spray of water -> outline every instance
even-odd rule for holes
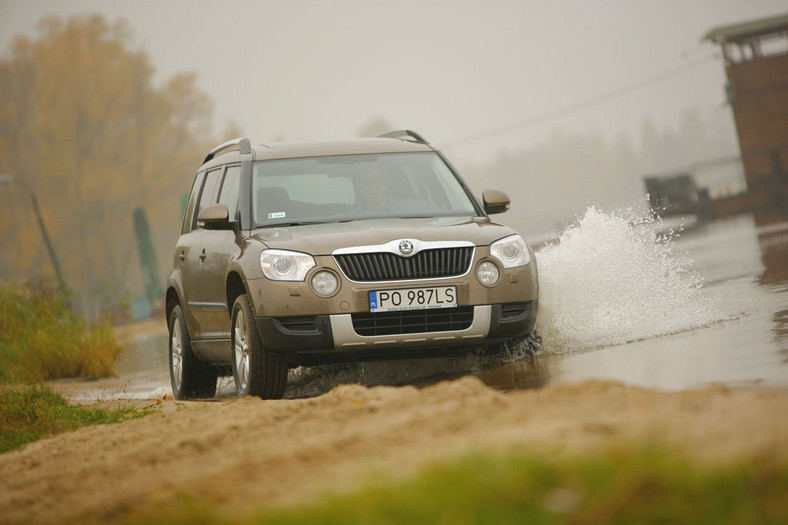
[[[543,338],[543,351],[557,353],[578,351],[596,347],[614,345],[678,332],[709,324],[721,318],[719,301],[706,291],[700,278],[689,269],[692,262],[676,253],[672,232],[660,233],[659,221],[651,217],[641,217],[634,209],[609,213],[591,206],[576,225],[568,228],[555,243],[549,244],[538,253],[540,293],[540,304],[537,331]]]

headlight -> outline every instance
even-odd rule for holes
[[[520,266],[524,266],[530,263],[531,259],[529,250],[525,242],[520,235],[513,235],[494,242],[490,246],[491,255],[500,261],[504,268],[511,268]]]
[[[321,270],[314,274],[311,279],[311,287],[316,294],[322,297],[328,297],[335,294],[339,287],[339,283],[336,275],[329,271]]]
[[[260,256],[260,263],[262,271],[267,278],[272,280],[287,281],[304,281],[306,274],[311,268],[315,266],[315,262],[312,256],[307,254],[282,250],[264,250]]]
[[[476,270],[477,278],[483,286],[491,287],[498,283],[500,276],[500,272],[497,266],[492,261],[483,261],[478,265]]]

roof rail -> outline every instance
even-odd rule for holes
[[[422,136],[416,132],[411,130],[396,130],[380,135],[379,134],[379,138],[399,138],[405,140],[405,137],[409,137],[416,140],[409,140],[412,142],[416,142],[424,144],[429,144],[429,142]]]
[[[237,149],[242,154],[247,154],[251,153],[251,147],[250,140],[245,137],[230,140],[212,149],[204,159],[203,164],[209,161],[225,150],[231,151]]]

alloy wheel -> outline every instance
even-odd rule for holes
[[[248,386],[250,373],[250,363],[249,346],[247,334],[247,325],[243,310],[239,309],[237,312],[234,325],[234,356],[237,374],[238,389],[242,392],[246,391]]]

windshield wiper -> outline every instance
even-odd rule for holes
[[[405,215],[399,216],[393,215],[395,216],[375,216],[355,218],[345,219],[339,219],[332,222],[341,223],[345,223],[349,222],[370,220],[393,219],[426,219],[435,218],[435,215],[426,215],[422,216],[418,215]]]
[[[298,226],[320,224],[325,224],[330,221],[294,221],[292,222],[276,223],[270,224],[266,224],[260,225],[261,228],[280,227],[285,227]]]

